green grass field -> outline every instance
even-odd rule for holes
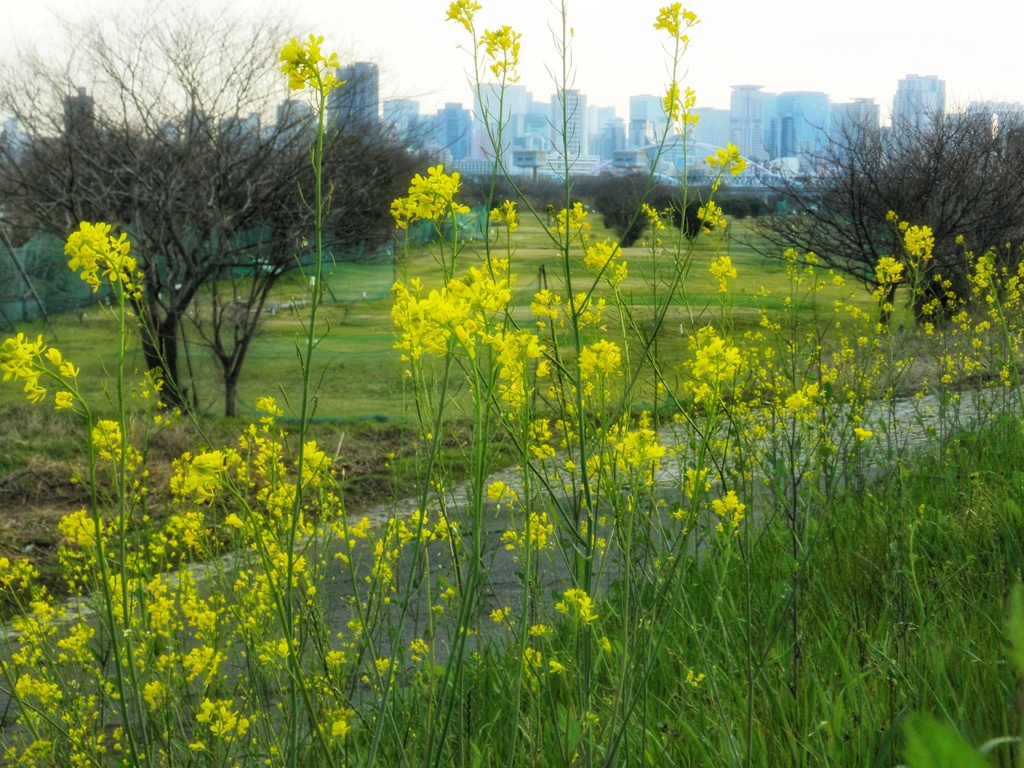
[[[403,419],[405,411],[399,355],[393,348],[395,337],[390,313],[392,284],[397,273],[421,277],[426,287],[440,287],[442,273],[429,248],[419,246],[400,264],[333,264],[322,316],[326,330],[318,356],[320,382],[316,414],[319,419],[345,421]],[[267,312],[246,360],[239,391],[239,415],[251,415],[256,398],[270,393],[285,401],[295,397],[300,381],[296,344],[303,332],[301,303],[309,291],[302,275],[293,272],[279,281],[266,305],[279,307],[275,314]],[[725,246],[738,272],[729,292],[736,328],[757,324],[757,308],[778,309],[789,289],[783,262],[761,256],[755,246],[761,246],[747,221],[734,222]],[[101,401],[104,373],[113,363],[114,327],[99,306],[82,317],[74,315],[51,316],[49,326],[40,321],[18,325],[17,330],[31,336],[40,334],[83,368],[81,380],[95,403]],[[716,281],[707,271],[714,249],[706,236],[696,241],[688,276],[659,333],[659,356],[670,367],[686,354],[688,333],[693,326],[712,322],[720,306]],[[557,276],[561,272],[543,221],[525,219],[513,240],[512,271],[517,277],[512,305],[516,320],[529,326],[533,321],[528,309],[544,266],[550,288],[560,288]],[[197,343],[196,330],[185,323],[181,374],[195,394],[199,412],[216,417],[224,412],[216,364],[210,352]],[[624,252],[631,274],[622,287],[628,303],[640,311],[652,301],[651,277],[666,267],[652,262],[651,252],[640,243]],[[462,254],[458,270],[479,262],[484,249],[479,242],[468,242]],[[614,233],[601,227],[599,215],[591,215],[594,240],[614,239]],[[0,403],[16,402],[20,395],[14,387],[0,388]],[[825,299],[848,295],[853,289],[828,289]],[[871,298],[861,290],[857,299],[868,307]],[[141,353],[136,352],[130,364],[142,368]],[[503,256],[503,243],[493,252]]]

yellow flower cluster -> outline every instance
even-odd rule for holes
[[[718,282],[718,292],[723,293],[728,292],[728,280],[737,278],[737,272],[728,255],[722,255],[711,263],[709,267],[709,271],[713,277],[717,278]]]
[[[126,294],[136,299],[141,297],[141,287],[142,273],[137,271],[137,262],[130,254],[130,244],[123,233],[117,239],[110,235],[111,228],[109,224],[81,222],[79,230],[69,235],[64,250],[69,259],[68,267],[73,271],[81,270],[80,278],[91,286],[94,292],[98,290],[103,276],[113,285],[120,286]]]
[[[543,289],[535,294],[531,306],[531,310],[534,316],[541,318],[537,323],[542,329],[546,321],[553,321],[559,318],[561,302],[561,296],[547,289]]]
[[[554,527],[545,512],[530,512],[527,521],[522,530],[509,530],[504,532],[501,537],[508,551],[521,551],[528,550],[536,552],[547,547],[551,536],[554,532]]]
[[[654,25],[654,29],[666,31],[672,38],[686,44],[690,41],[686,31],[698,23],[697,14],[683,8],[680,2],[675,2],[660,9]]]
[[[608,376],[620,373],[622,355],[620,347],[614,342],[602,339],[581,349],[579,356],[579,368],[584,379],[596,376]]]
[[[512,297],[511,287],[514,277],[507,273],[508,264],[506,260],[492,259],[482,268],[472,267],[465,276],[453,279],[441,290],[431,290],[426,297],[422,296],[422,282],[416,278],[410,280],[409,285],[399,282],[393,286],[395,301],[391,311],[393,322],[403,333],[394,348],[402,350],[404,359],[418,360],[423,354],[442,355],[447,353],[450,340],[454,338],[470,356],[474,356],[477,343],[503,342],[512,337],[504,335],[496,336],[495,316],[506,308]]]
[[[230,742],[245,734],[249,728],[250,722],[247,718],[239,716],[233,709],[233,702],[229,700],[211,700],[207,698],[200,705],[200,710],[196,715],[196,721],[207,725],[212,735],[217,738]]]
[[[895,223],[898,230],[902,236],[904,248],[911,266],[915,266],[924,261],[932,259],[935,242],[932,229],[926,225],[911,225],[906,221],[901,221],[895,211],[890,210],[886,217],[888,221]],[[956,241],[962,243],[962,236]]]
[[[674,81],[669,84],[662,102],[662,109],[667,118],[678,124],[695,125],[699,122],[699,116],[691,113],[696,104],[697,97],[694,90],[688,87],[682,89],[678,81]]]
[[[723,215],[722,209],[713,201],[709,201],[706,205],[698,207],[697,217],[705,224],[705,231],[709,231],[715,229],[725,229],[728,223],[727,219]]]
[[[723,522],[718,524],[717,528],[719,532],[723,531],[723,524],[728,524],[732,530],[738,529],[745,516],[746,505],[739,501],[738,497],[735,491],[729,490],[724,497],[712,500],[712,510]]]
[[[570,209],[563,209],[556,214],[556,223],[551,229],[552,233],[562,235],[569,234],[571,241],[579,237],[585,241],[587,235],[592,227],[587,219],[588,213],[580,202],[576,202]]]
[[[219,485],[228,461],[228,452],[220,450],[212,450],[193,456],[187,452],[174,462],[175,470],[170,482],[171,491],[180,499],[193,498],[197,504],[213,500],[215,490]]]
[[[446,19],[453,21],[461,25],[468,31],[472,33],[473,29],[473,20],[476,13],[483,7],[472,0],[453,0],[450,5],[448,10]]]
[[[626,262],[615,257],[621,257],[622,253],[617,242],[610,240],[605,240],[586,248],[584,263],[587,268],[603,276],[610,286],[617,287],[628,277],[628,267]]]
[[[518,220],[516,202],[507,200],[499,206],[491,210],[489,216],[490,221],[498,223],[503,223],[506,227],[509,233],[515,232],[518,227]]]
[[[336,53],[324,54],[320,48],[325,38],[310,34],[307,40],[299,41],[296,37],[282,47],[279,57],[282,73],[287,76],[289,89],[297,91],[303,90],[307,87],[320,92],[325,96],[332,90],[346,83],[337,79],[334,71],[340,66]]]
[[[690,345],[694,352],[694,359],[690,366],[693,382],[692,386],[695,402],[712,401],[721,393],[723,386],[732,385],[741,371],[743,362],[738,348],[717,335],[713,327],[706,326],[698,330],[697,334],[690,338]]]
[[[590,624],[599,617],[594,611],[591,597],[582,589],[571,588],[565,591],[562,600],[555,604],[556,610],[575,619],[584,624]]]
[[[667,448],[659,444],[657,432],[643,425],[643,420],[639,429],[617,431],[610,435],[616,468],[621,471],[643,479],[647,483],[653,482],[654,474],[659,468],[660,462],[667,452]]]
[[[489,68],[491,72],[501,83],[514,84],[519,80],[518,67],[521,35],[506,25],[496,30],[483,32],[482,41],[486,55],[492,62]]]
[[[641,213],[647,220],[652,230],[656,233],[665,229],[665,225],[662,220],[660,213],[652,206],[644,202],[641,207]]]
[[[898,282],[902,279],[904,269],[904,265],[891,256],[887,256],[881,258],[875,268],[875,273],[876,281],[880,287],[889,286]]]
[[[806,383],[785,399],[785,412],[800,421],[809,421],[815,418],[821,395],[820,388],[817,383]]]
[[[470,208],[456,202],[454,198],[461,186],[460,174],[456,172],[449,175],[444,173],[444,166],[440,164],[427,169],[427,176],[415,175],[408,190],[409,194],[405,197],[395,199],[391,205],[391,213],[398,228],[407,229],[409,224],[416,220],[440,221],[457,214],[465,214],[470,212]]]
[[[737,147],[729,141],[725,148],[719,148],[714,155],[710,155],[706,158],[706,162],[711,169],[720,171],[720,173],[728,172],[734,177],[739,175],[746,169],[746,160],[740,155]]]
[[[543,359],[545,348],[534,333],[524,330],[499,331],[490,336],[490,344],[498,353],[498,360],[500,365],[499,376],[502,382],[499,386],[499,395],[515,411],[525,406],[532,391],[529,384],[529,363],[536,360],[533,373],[535,378],[544,378],[549,372],[550,366],[547,360]]]
[[[7,338],[0,347],[0,368],[3,372],[3,381],[20,380],[24,382],[23,390],[28,400],[33,403],[40,402],[45,398],[47,391],[40,383],[42,376],[48,376],[69,383],[78,377],[79,369],[69,361],[65,360],[59,351],[54,347],[47,348],[40,335],[33,341],[21,332],[14,337]],[[56,393],[55,400],[57,409],[71,408],[74,398],[71,392],[63,390]],[[56,367],[56,372],[49,369],[45,364],[44,360]]]

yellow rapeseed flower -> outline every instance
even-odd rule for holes
[[[460,24],[469,32],[473,32],[473,19],[477,11],[481,10],[482,6],[472,0],[453,0],[450,5],[447,13],[446,20],[450,20]]]
[[[282,47],[279,57],[282,73],[287,76],[289,88],[298,91],[308,87],[320,91],[325,97],[331,90],[345,84],[337,79],[334,71],[340,66],[336,52],[324,55],[320,48],[325,38],[310,34],[306,40],[300,41],[295,37]]]
[[[887,286],[899,282],[902,278],[904,269],[904,265],[891,256],[886,256],[881,258],[875,268],[875,274],[877,283],[881,286]]]
[[[671,37],[685,44],[689,42],[689,38],[686,33],[688,29],[698,23],[696,13],[682,8],[681,2],[675,2],[660,8],[653,29],[666,31]]]
[[[69,235],[64,250],[69,259],[68,266],[73,271],[81,270],[80,278],[91,286],[94,293],[99,289],[102,275],[113,285],[120,285],[126,293],[138,298],[141,294],[141,284],[142,274],[137,271],[137,262],[130,254],[130,244],[123,233],[117,238],[110,235],[111,226],[101,222],[96,223],[80,222],[79,230]]]
[[[564,614],[574,617],[584,624],[588,624],[596,620],[599,616],[593,610],[592,600],[585,590],[572,588],[563,592],[563,599],[555,604],[555,609]]]
[[[711,168],[716,170],[720,169],[722,173],[727,171],[735,177],[739,175],[745,170],[746,164],[746,160],[739,153],[738,147],[730,142],[723,148],[719,148],[714,155],[711,155],[706,158],[706,162]]]
[[[521,34],[514,31],[511,27],[506,25],[498,29],[483,32],[481,41],[487,56],[492,62],[489,68],[494,76],[502,83],[513,84],[519,80],[518,67],[519,59]]]
[[[586,377],[596,373],[610,375],[618,372],[621,364],[621,351],[616,343],[603,339],[582,348],[579,357],[579,365],[581,373]]]
[[[465,214],[470,212],[470,207],[457,203],[454,199],[461,185],[460,173],[445,174],[443,165],[439,164],[428,168],[426,177],[416,174],[410,184],[408,197],[395,199],[391,205],[391,212],[398,228],[407,228],[409,222],[421,219],[431,221],[439,221],[457,214]]]
[[[733,279],[737,277],[737,272],[732,263],[730,257],[726,255],[722,255],[710,264],[709,271],[718,281],[718,292],[723,293],[728,292],[728,279]]]
[[[518,227],[518,221],[516,203],[506,199],[501,205],[491,210],[489,216],[489,220],[493,222],[504,223],[507,229],[510,233],[515,231]]]
[[[217,738],[230,742],[246,733],[250,724],[249,720],[238,715],[233,709],[233,702],[227,699],[223,700],[211,700],[206,697],[200,705],[200,710],[195,717],[196,721],[207,725],[212,735]]]
[[[739,499],[735,491],[729,490],[724,497],[712,500],[712,509],[716,515],[726,523],[734,530],[738,528],[745,516],[744,514],[746,507]],[[720,532],[723,530],[723,523],[719,523],[717,527]]]

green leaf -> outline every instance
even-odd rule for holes
[[[911,768],[990,768],[989,764],[961,738],[955,729],[926,715],[916,714],[909,717],[904,726],[905,744],[904,749],[904,757]]]

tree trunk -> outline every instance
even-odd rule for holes
[[[224,377],[224,397],[225,417],[231,418],[238,416],[237,407],[237,391],[240,369],[240,367],[231,373],[226,373]]]
[[[161,394],[161,402],[169,408],[183,408],[187,406],[186,390],[179,379],[177,342],[179,318],[171,313],[156,324],[150,317],[141,322],[142,349],[147,368],[151,371],[160,370],[163,383]]]

